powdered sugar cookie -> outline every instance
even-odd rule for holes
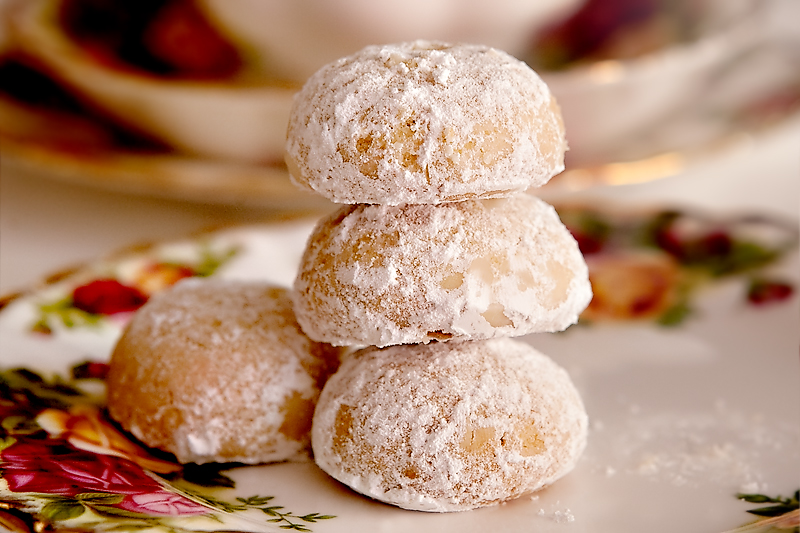
[[[322,68],[310,78],[295,99],[289,123],[286,159],[292,179],[300,186],[316,191],[337,203],[373,203],[395,205],[406,203],[441,203],[473,198],[505,197],[528,188],[539,186],[564,169],[565,135],[560,110],[545,83],[529,66],[505,53],[485,46],[419,41],[392,45],[371,46]]]
[[[332,347],[312,342],[303,334],[295,320],[287,290],[263,283],[189,279],[181,282],[170,290],[156,295],[136,313],[114,350],[107,379],[109,412],[113,418],[147,445],[174,453],[181,463],[230,462],[258,463],[307,457],[310,440],[311,417],[323,383],[338,364],[338,351]]]
[[[368,348],[345,358],[339,371],[324,386],[313,421],[312,439],[315,461],[326,473],[364,495],[408,509],[441,512],[466,510],[498,503],[547,486],[573,469],[585,446],[588,420],[580,396],[565,370],[524,342],[506,338],[484,341],[394,346],[386,349]]]
[[[481,339],[562,330],[575,322],[592,297],[586,264],[574,239],[550,204],[524,193],[510,198],[429,205],[382,206],[378,205],[345,206],[320,222],[310,238],[295,282],[295,314],[304,331],[313,339],[337,345],[370,345],[381,346],[449,339]]]

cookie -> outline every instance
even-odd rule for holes
[[[559,107],[543,80],[527,65],[504,52],[484,46],[418,41],[384,46],[372,46],[323,67],[309,79],[296,96],[289,120],[285,157],[293,182],[338,203],[369,203],[393,205],[408,203],[441,203],[469,199],[503,197],[543,184],[564,169],[565,135]]]
[[[306,338],[295,319],[288,290],[265,283],[188,279],[153,297],[135,315],[118,342],[112,355],[107,380],[109,413],[120,425],[149,446],[173,453],[181,463],[229,462],[258,463],[308,458],[311,420],[319,393],[328,376],[338,365],[338,350]]]
[[[339,371],[330,378],[323,390],[313,420],[312,439],[315,461],[326,473],[365,496],[407,509],[437,512],[461,511],[497,504],[551,484],[574,468],[586,444],[588,418],[579,394],[564,369],[523,341],[505,338],[484,341],[436,343],[364,349],[345,358]]]

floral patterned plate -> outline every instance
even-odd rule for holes
[[[798,473],[800,469],[800,389],[797,287],[800,283],[796,225],[750,216],[725,219],[670,209],[639,211],[562,206],[558,209],[587,256],[596,297],[579,324],[562,333],[533,335],[525,338],[567,368],[583,396],[591,419],[589,446],[574,472],[547,489],[498,506],[463,513],[433,514],[401,510],[359,496],[326,476],[311,461],[246,467],[235,465],[179,465],[167,454],[146,448],[121,431],[105,416],[102,384],[108,355],[128,318],[152,294],[188,276],[264,279],[289,285],[313,222],[233,228],[168,243],[130,249],[70,273],[55,276],[38,289],[2,300],[0,328],[0,530],[23,531],[233,531],[396,532],[575,531],[603,533],[651,532],[798,531]]]

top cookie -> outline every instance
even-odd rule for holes
[[[477,198],[506,197],[531,187],[541,186],[564,169],[565,135],[559,108],[544,81],[524,63],[491,47],[418,41],[409,43],[368,47],[353,55],[327,65],[312,76],[296,96],[289,121],[286,160],[292,178],[299,186],[316,191],[336,203],[413,204],[433,204]]]

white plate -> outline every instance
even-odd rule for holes
[[[272,496],[267,505],[282,506],[278,511],[294,513],[286,519],[315,532],[405,532],[582,531],[598,533],[669,532],[725,532],[756,519],[745,511],[759,505],[738,500],[738,491],[790,497],[798,487],[800,464],[800,366],[798,359],[798,296],[763,306],[748,305],[743,298],[743,277],[736,276],[704,286],[690,300],[695,312],[678,326],[667,328],[648,321],[580,325],[560,334],[540,334],[524,338],[566,367],[583,396],[591,421],[588,448],[574,471],[544,491],[499,506],[454,514],[431,514],[402,510],[366,499],[331,480],[311,462],[235,468],[226,472],[236,483],[236,488],[205,491],[221,500],[236,503],[236,497]],[[51,314],[49,335],[31,332],[42,304],[58,302],[76,286],[101,277],[114,277],[126,283],[139,283],[143,272],[167,273],[176,264],[196,266],[206,258],[218,258],[222,264],[213,275],[230,278],[263,279],[290,285],[311,223],[236,228],[116,255],[11,301],[0,312],[0,356],[5,370],[21,365],[45,375],[64,374],[73,365],[88,359],[106,361],[126,316],[116,315],[92,327],[67,328]],[[288,521],[270,523],[264,511],[218,513],[224,524],[199,518],[156,517],[146,524],[188,528],[277,530]],[[800,285],[797,248],[764,272]],[[0,499],[41,511],[44,502],[33,495],[10,492],[7,484],[0,479]],[[85,513],[59,526],[106,527],[111,524]],[[336,516],[310,523],[298,517],[311,513]],[[151,285],[164,277],[152,275]]]

